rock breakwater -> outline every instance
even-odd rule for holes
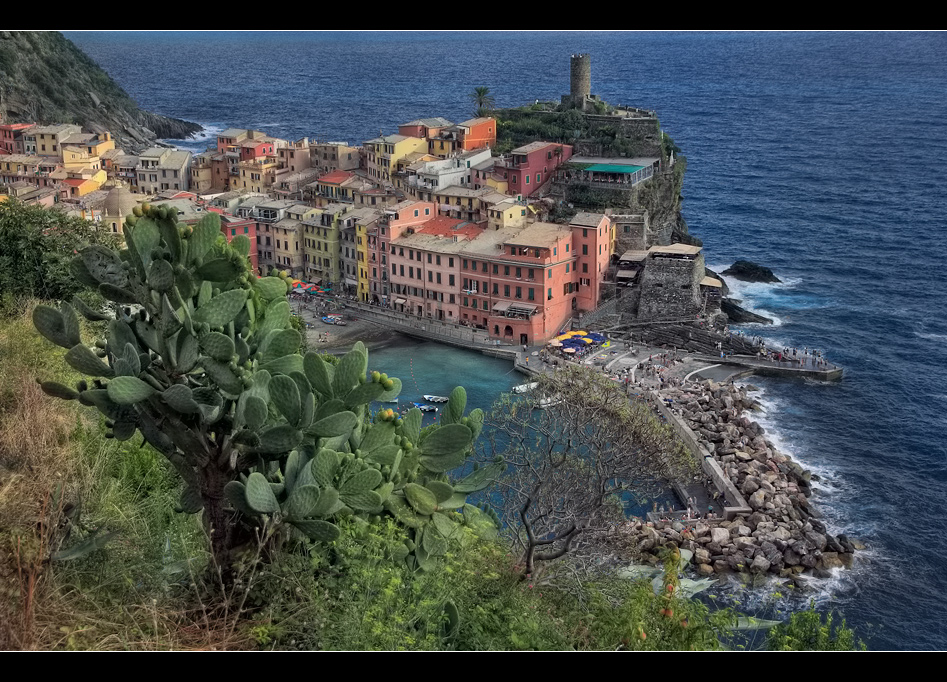
[[[818,577],[827,577],[831,569],[851,566],[854,551],[862,546],[843,535],[833,536],[821,520],[821,515],[810,501],[812,475],[774,447],[761,426],[746,415],[760,406],[743,387],[706,381],[698,385],[667,388],[653,394],[662,403],[659,408],[694,452],[704,460],[704,470],[718,492],[711,503],[713,512],[702,509],[648,514],[648,519],[630,523],[640,554],[655,559],[661,548],[677,547],[691,550],[697,571],[704,576],[733,572],[771,574],[789,579],[807,571]]]

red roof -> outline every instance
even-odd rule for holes
[[[422,224],[417,230],[418,233],[429,234],[445,237],[459,234],[471,237],[477,236],[483,229],[465,220],[443,216],[438,216]],[[466,226],[462,228],[456,229],[462,224]]]
[[[325,175],[319,178],[317,182],[333,184],[340,184],[355,175],[351,173],[343,170],[336,170]]]
[[[79,187],[87,181],[87,180],[80,178],[68,178],[62,181],[63,183],[71,186]]]

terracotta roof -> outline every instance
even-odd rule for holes
[[[317,179],[317,182],[333,184],[340,184],[349,178],[354,177],[352,173],[342,170],[335,170]]]

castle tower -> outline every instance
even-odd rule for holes
[[[570,77],[570,92],[573,103],[582,109],[586,99],[591,93],[591,58],[590,54],[571,54]]]

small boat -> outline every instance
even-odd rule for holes
[[[423,395],[424,399],[429,402],[438,403],[444,403],[448,402],[449,398],[444,396],[428,395]]]
[[[530,383],[519,385],[512,387],[512,392],[517,393],[526,393],[536,389],[538,386],[538,381]]]
[[[542,397],[537,403],[537,407],[541,409],[545,409],[559,404],[563,401],[562,397],[558,395]]]
[[[423,412],[436,412],[438,408],[435,406],[426,404],[418,403],[414,403],[412,404]]]

